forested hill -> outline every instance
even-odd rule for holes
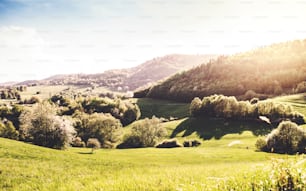
[[[135,67],[124,69],[119,69],[106,71],[102,73],[94,74],[82,74],[60,75],[53,76],[49,78],[35,82],[44,85],[79,85],[92,86],[105,87],[111,90],[120,91],[130,91],[145,85],[156,82],[162,79],[170,76],[180,71],[185,70],[209,61],[209,60],[218,57],[215,55],[193,55],[174,54],[161,57],[155,58]],[[26,82],[17,85],[30,85]]]
[[[297,40],[288,42],[276,44],[259,48],[254,50],[229,56],[221,56],[217,59],[201,65],[185,72],[178,73],[158,84],[142,91],[135,92],[135,97],[148,97],[190,102],[194,97],[202,97],[214,94],[222,94],[235,96],[240,99],[250,99],[253,97],[265,98],[285,94],[306,92],[306,40]]]

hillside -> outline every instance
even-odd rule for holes
[[[237,54],[230,56],[221,56],[217,59],[201,65],[188,71],[179,73],[160,83],[147,89],[135,93],[135,97],[148,97],[153,98],[174,100],[188,102],[195,97],[202,97],[214,94],[223,94],[229,96],[235,96],[240,99],[250,99],[253,97],[265,98],[285,94],[306,92],[306,40],[296,41],[281,43],[263,47],[247,52]]]
[[[135,67],[124,69],[119,69],[106,71],[102,73],[92,74],[80,74],[60,75],[56,75],[43,80],[37,81],[31,81],[19,83],[18,85],[28,85],[32,84],[47,85],[77,85],[97,87],[105,87],[111,90],[120,91],[132,91],[138,88],[149,84],[154,83],[162,79],[170,76],[180,71],[189,69],[193,67],[207,62],[212,59],[217,57],[214,55],[191,55],[174,54],[161,57],[155,58]]]
[[[17,190],[21,191],[34,190],[130,190],[174,190],[184,186],[185,190],[201,190],[204,188],[209,188],[213,185],[219,184],[223,186],[218,180],[220,178],[231,176],[236,176],[244,180],[242,174],[248,172],[253,173],[255,169],[250,170],[250,166],[254,168],[258,165],[268,165],[269,161],[267,159],[269,155],[265,153],[256,153],[251,149],[233,147],[231,148],[226,145],[233,140],[223,140],[224,146],[219,146],[202,148],[176,149],[139,149],[117,150],[101,149],[92,154],[88,148],[76,149],[71,148],[65,151],[61,151],[40,147],[6,139],[0,138],[0,158],[1,162],[0,173],[0,190],[5,190],[10,191]],[[213,175],[216,179],[210,179]],[[195,183],[190,184],[191,181]]]

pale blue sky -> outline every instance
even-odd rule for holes
[[[7,81],[18,81],[28,79],[40,79],[54,74],[65,73],[98,73],[108,69],[135,66],[155,57],[173,53],[200,54],[214,53],[221,54],[230,54],[277,42],[306,38],[306,0],[289,1],[281,0],[262,1],[254,0],[163,0],[50,0],[0,0],[0,61],[1,65],[0,82]]]

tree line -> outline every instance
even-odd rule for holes
[[[238,120],[258,120],[263,119],[270,123],[274,123],[278,124],[280,121],[288,119],[297,123],[301,124],[305,123],[303,115],[293,110],[292,106],[280,103],[277,103],[269,100],[261,101],[257,99],[253,99],[250,101],[239,101],[233,96],[215,95],[204,97],[201,101],[201,99],[197,97],[192,100],[190,107],[190,112],[191,116],[196,117],[210,117],[231,119]]]
[[[147,97],[189,102],[195,97],[203,97],[215,94],[222,94],[228,96],[234,96],[241,100],[250,99],[256,97],[263,99],[283,94],[300,93],[305,92],[306,88],[306,67],[305,63],[306,57],[306,40],[298,41],[275,44],[250,51],[229,56],[221,56],[217,58],[185,72],[180,72],[161,82],[148,88],[136,91],[134,94],[135,97]]]

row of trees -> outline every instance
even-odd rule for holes
[[[80,147],[84,147],[86,142],[88,146],[93,147],[113,148],[116,145],[122,141],[123,136],[122,131],[123,127],[119,119],[117,119],[109,113],[93,113],[89,114],[82,111],[77,111],[72,117],[62,116],[58,116],[56,106],[47,101],[45,101],[34,105],[30,108],[26,109],[21,113],[20,118],[21,125],[19,131],[16,130],[10,127],[10,123],[4,127],[0,126],[0,136],[9,138],[13,138],[13,136],[4,136],[9,133],[12,134],[15,132],[16,139],[20,139],[26,141],[31,142],[37,145],[53,148],[64,148],[69,145]],[[161,126],[161,121],[157,118],[145,119],[136,123],[132,128],[131,133],[124,138],[120,147],[137,147],[145,147],[154,146],[161,137],[165,136],[167,132],[164,127]]]
[[[128,100],[122,100],[118,98],[116,99],[105,98],[93,97],[84,98],[80,97],[76,99],[72,99],[66,96],[60,95],[54,95],[49,99],[54,103],[61,107],[61,115],[72,115],[79,111],[84,112],[88,114],[99,113],[108,113],[117,119],[119,119],[122,125],[125,126],[140,118],[141,113],[139,107],[135,104]]]
[[[25,86],[18,86],[14,87],[6,87],[1,89],[0,94],[0,98],[3,99],[14,99],[21,100],[21,97],[20,92],[26,91],[27,89],[27,87]]]
[[[220,95],[211,95],[213,96],[204,97],[202,100],[198,97],[193,99],[190,106],[190,112],[192,116],[197,117],[212,117],[233,119],[240,120],[252,120],[259,119],[260,116],[264,116],[268,118],[272,122],[279,122],[284,119],[289,119],[298,123],[304,123],[304,116],[297,112],[295,112],[291,106],[280,103],[276,103],[268,100],[264,101],[259,101],[254,99],[250,101],[237,101],[236,97],[230,96],[231,97]]]
[[[21,100],[21,96],[19,92],[18,91],[14,91],[10,89],[4,89],[6,90],[1,90],[0,95],[1,99],[14,99]]]
[[[97,139],[103,148],[109,148],[114,147],[122,138],[121,128],[126,126],[140,118],[140,110],[137,105],[128,100],[93,97],[73,96],[57,94],[53,96],[48,100],[42,101],[33,97],[28,100],[23,101],[13,105],[4,105],[0,106],[0,132],[0,137],[2,137],[32,142],[37,145],[55,148],[63,148],[68,145],[79,146],[85,146],[89,139]]]

